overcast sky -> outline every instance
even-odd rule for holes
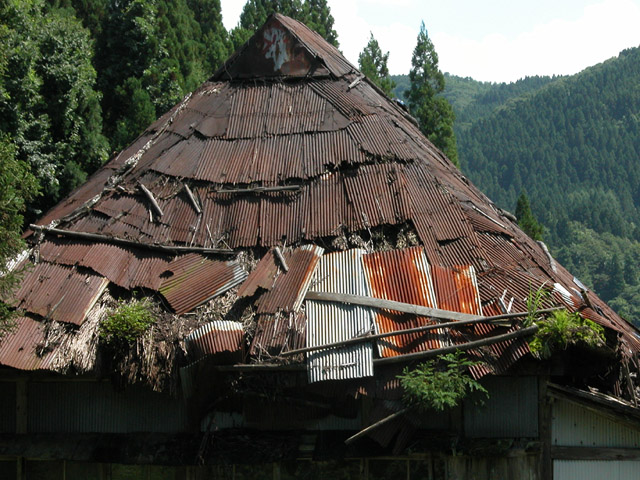
[[[439,57],[441,71],[485,81],[508,82],[533,75],[572,74],[617,55],[622,49],[640,46],[640,0],[342,0],[328,0],[335,23],[341,50],[349,60],[357,66],[357,59],[372,32],[385,52],[390,51],[389,67],[392,74],[406,74],[410,69],[411,56],[420,27],[420,22],[424,21]],[[229,30],[237,24],[245,0],[221,0],[224,24]]]

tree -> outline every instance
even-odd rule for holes
[[[390,97],[392,96],[392,91],[395,87],[395,82],[390,78],[387,64],[389,53],[383,54],[377,41],[370,32],[370,38],[368,43],[360,54],[358,60],[360,69],[363,74],[384,91],[385,94]]]
[[[444,75],[438,68],[438,56],[428,35],[424,22],[422,22],[420,32],[417,38],[417,43],[412,55],[412,67],[410,71],[410,89],[405,93],[412,115],[418,120],[421,130],[435,146],[442,150],[445,154],[455,165],[459,166],[457,156],[456,141],[453,129],[453,125],[455,118],[451,105],[442,95],[445,85]]]
[[[20,278],[19,272],[9,271],[6,267],[8,262],[15,258],[18,253],[23,250],[24,244],[20,235],[23,224],[23,213],[25,209],[25,204],[37,194],[38,189],[35,177],[30,172],[29,164],[16,158],[16,148],[5,135],[0,140],[0,300],[0,337],[10,329],[13,311],[3,300],[8,301]]]
[[[337,47],[338,45],[337,34],[333,27],[334,20],[326,0],[306,0],[303,4],[303,0],[248,0],[243,9],[238,26],[233,29],[230,35],[234,50],[238,48],[247,41],[256,30],[261,27],[272,13],[278,13],[288,16],[304,23],[310,28],[318,33],[330,43]]]
[[[69,9],[47,9],[42,0],[8,0],[0,3],[0,21],[2,25],[0,47],[4,69],[0,79],[0,132],[10,136],[15,147],[17,159],[29,165],[41,184],[44,195],[39,203],[31,206],[31,216],[37,215],[39,209],[48,207],[85,180],[87,176],[107,159],[108,143],[103,135],[98,91],[94,90],[96,74],[91,63],[92,49],[89,35]]]
[[[337,32],[333,29],[334,20],[326,0],[306,0],[303,5],[303,16],[302,21],[312,30],[316,32],[335,47],[339,47]]]
[[[204,56],[204,67],[206,75],[210,75],[217,70],[231,53],[231,45],[228,32],[223,26],[220,0],[187,0],[187,4],[192,11],[200,27],[201,33],[201,42],[203,46]]]
[[[533,239],[539,241],[543,239],[544,228],[537,220],[531,211],[530,204],[526,191],[523,190],[518,198],[515,214],[519,225],[525,233]]]

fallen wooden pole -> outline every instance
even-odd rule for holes
[[[216,191],[215,193],[222,194],[231,194],[254,193],[281,192],[282,191],[298,191],[303,187],[300,185],[291,185],[289,186],[263,187],[258,187],[239,189],[221,189]]]
[[[463,320],[473,320],[485,318],[481,316],[449,311],[394,301],[363,296],[338,293],[320,292],[314,292],[308,291],[304,299],[310,300],[325,301],[339,303],[344,303],[390,310],[422,316],[441,319],[462,321]]]
[[[350,437],[343,442],[348,445],[372,431],[389,422],[407,413],[411,408],[405,408],[388,416],[369,426]]]
[[[30,228],[34,230],[55,235],[65,236],[75,238],[119,245],[156,251],[164,253],[174,254],[189,253],[216,254],[234,254],[233,250],[229,249],[215,249],[199,247],[176,246],[172,246],[156,244],[150,244],[99,234],[83,232],[79,232],[31,224]]]
[[[163,216],[163,212],[151,191],[141,183],[138,184],[138,185],[145,195],[151,204],[153,208],[152,208],[155,212],[158,217],[162,217]]]
[[[523,317],[529,314],[528,312],[519,312],[517,313],[505,314],[470,320],[456,321],[423,326],[377,334],[367,334],[357,337],[340,341],[297,349],[281,353],[280,356],[288,356],[320,350],[348,346],[354,344],[362,343],[388,337],[414,333],[419,333],[446,328],[459,328],[480,323],[490,323],[502,320]],[[537,311],[540,313],[547,313],[561,309],[564,307],[556,307]]]
[[[464,351],[494,344],[509,340],[532,335],[540,328],[536,325],[529,327],[505,334],[484,338],[479,340],[432,350],[376,359],[373,360],[374,365],[389,364],[393,363],[408,362],[416,360],[421,360],[459,351]]]
[[[185,191],[197,214],[199,215],[203,212],[202,211],[198,203],[195,198],[194,194],[193,193],[187,184],[185,182],[184,187]]]
[[[279,248],[280,247],[275,246],[274,251],[275,255],[279,261],[282,267],[285,272],[288,272],[289,268],[283,255]]]

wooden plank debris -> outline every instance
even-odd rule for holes
[[[151,204],[153,208],[152,208],[158,218],[163,216],[163,212],[152,193],[144,184],[140,183],[138,185],[145,195]]]

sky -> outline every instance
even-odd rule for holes
[[[341,51],[357,67],[358,56],[368,42],[371,32],[378,41],[383,52],[390,52],[388,64],[391,74],[407,74],[411,67],[411,56],[423,20],[437,53],[441,71],[482,81],[501,82],[512,82],[526,76],[541,75],[564,75],[573,74],[617,55],[622,49],[640,46],[640,0],[328,0]],[[223,19],[226,28],[230,29],[237,25],[245,0],[221,0]]]

